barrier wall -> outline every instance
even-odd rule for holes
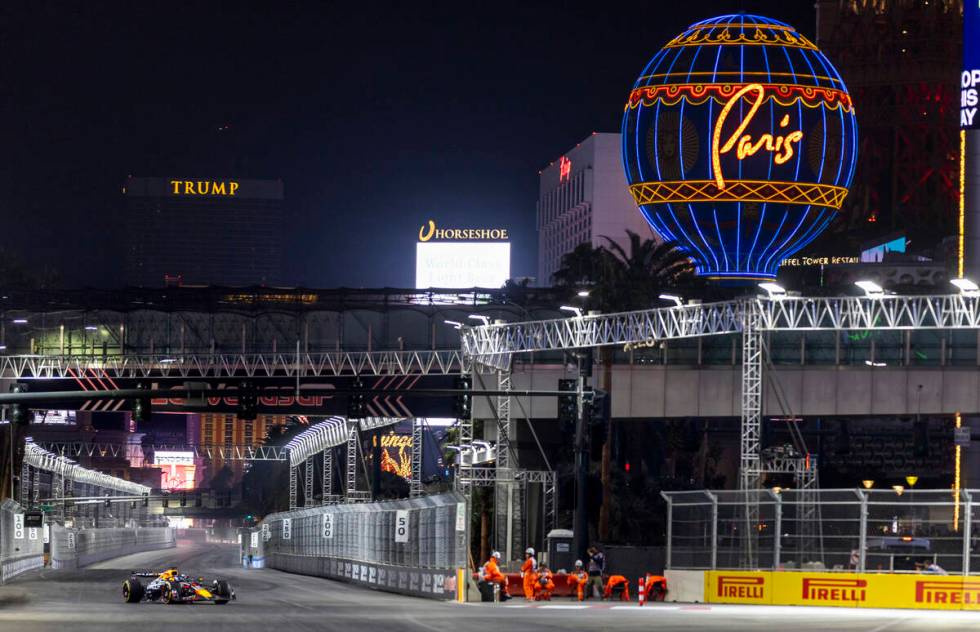
[[[681,601],[682,597],[694,594],[690,584],[694,575],[701,575],[704,601],[710,603],[779,605],[867,608],[933,609],[948,610],[980,610],[980,577],[967,577],[926,574],[915,574],[741,571],[668,571],[669,601]]]
[[[449,493],[435,496],[386,502],[323,506],[275,514],[267,517],[260,528],[242,533],[243,562],[247,565],[251,555],[251,566],[261,566],[357,583],[371,588],[439,599],[454,599],[457,594],[457,568],[466,564],[465,504],[461,495]]]
[[[134,553],[176,547],[174,529],[166,527],[78,529],[52,525],[50,529],[50,551],[52,567],[58,569],[75,569],[109,559]]]
[[[0,506],[0,583],[5,583],[11,579],[31,569],[42,567],[44,563],[43,552],[43,528],[25,528],[23,521],[23,508],[13,500],[5,499]]]

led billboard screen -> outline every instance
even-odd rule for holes
[[[976,0],[969,0],[963,3],[964,35],[963,44],[963,66],[961,76],[961,94],[960,127],[964,129],[980,129],[980,119],[977,115],[978,106],[980,106],[980,3]]]
[[[510,276],[510,244],[506,242],[433,242],[417,242],[416,271],[416,288],[500,288]]]

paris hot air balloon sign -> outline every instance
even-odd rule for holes
[[[759,280],[773,278],[781,262],[813,241],[834,220],[848,192],[856,164],[857,126],[853,104],[840,74],[810,40],[785,23],[755,15],[741,14],[718,17],[693,24],[655,55],[636,82],[626,105],[622,128],[624,166],[631,193],[652,228],[664,239],[677,242],[690,256],[700,276],[726,280]]]

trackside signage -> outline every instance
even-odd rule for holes
[[[980,116],[976,116],[980,105],[980,3],[976,0],[964,0],[963,5],[964,34],[963,41],[963,61],[961,77],[961,96],[960,129],[980,129]]]
[[[980,578],[941,577],[916,574],[878,574],[782,572],[706,571],[704,575],[705,601],[709,603],[758,604],[836,607],[968,610],[980,610]]]
[[[714,597],[713,601],[717,603],[741,603],[754,604],[771,603],[771,573],[719,572],[708,574],[713,576],[705,594],[710,594]]]

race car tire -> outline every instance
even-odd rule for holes
[[[169,582],[162,590],[161,596],[164,603],[169,604],[181,603],[182,601],[180,594],[180,586],[178,582]]]
[[[123,582],[122,590],[125,603],[139,603],[142,599],[144,595],[144,588],[141,582],[136,578],[130,578]]]
[[[214,592],[215,596],[214,603],[217,605],[224,605],[231,599],[231,590],[226,580],[216,580],[214,583]]]

